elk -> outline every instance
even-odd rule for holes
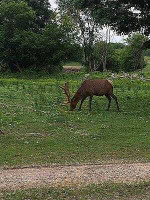
[[[70,104],[70,111],[73,111],[76,107],[76,106],[81,99],[80,107],[79,105],[79,110],[81,110],[82,105],[84,101],[88,96],[89,98],[89,111],[91,111],[91,104],[93,96],[101,96],[105,95],[108,100],[108,104],[107,111],[109,111],[110,106],[111,102],[111,98],[113,98],[115,100],[118,111],[119,111],[119,106],[117,98],[113,93],[113,87],[110,81],[103,79],[88,79],[83,82],[80,87],[75,94],[72,99],[70,98],[71,94],[70,96],[69,86],[69,82],[65,83],[65,86],[60,86],[64,91],[65,95],[66,93],[67,99],[69,101],[65,102]]]

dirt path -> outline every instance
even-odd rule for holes
[[[77,186],[86,185],[92,183],[96,184],[109,181],[117,183],[124,182],[124,183],[129,182],[150,181],[150,163],[136,163],[132,164],[119,164],[97,165],[90,165],[68,166],[56,166],[50,167],[32,168],[14,169],[4,170],[0,170],[0,189],[14,189],[38,187],[47,186]]]

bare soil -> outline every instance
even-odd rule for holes
[[[116,164],[94,165],[76,165],[62,166],[40,167],[25,168],[17,169],[0,169],[0,189],[8,189],[14,190],[19,189],[45,187],[49,186],[50,187],[76,186],[78,187],[87,185],[92,183],[97,184],[105,182],[122,183],[131,183],[145,181],[150,181],[150,163],[135,163],[131,164]]]
[[[82,66],[63,66],[64,72],[80,72],[82,68]]]

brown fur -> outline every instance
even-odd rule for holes
[[[70,103],[70,110],[74,110],[78,102],[81,100],[81,104],[80,105],[79,110],[81,110],[82,105],[84,101],[88,96],[89,98],[89,110],[91,110],[91,103],[93,96],[101,96],[105,95],[109,102],[107,110],[109,110],[111,101],[111,97],[115,100],[117,107],[117,108],[119,112],[119,107],[118,103],[117,98],[113,93],[113,87],[111,83],[107,80],[94,79],[96,80],[88,79],[90,80],[85,80],[81,85],[72,99]]]

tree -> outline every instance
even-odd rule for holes
[[[44,28],[49,22],[49,20],[50,22],[53,16],[54,18],[54,13],[51,9],[51,6],[49,0],[22,0],[27,3],[28,6],[32,8],[35,12],[35,21],[36,27],[33,28],[37,28],[35,29],[39,31],[39,30]],[[9,3],[9,0],[0,0],[0,2],[5,3],[3,2],[8,3]],[[18,0],[13,1],[16,3],[20,1]]]
[[[99,29],[100,30],[98,25],[93,18],[91,14],[91,10],[87,8],[88,9],[82,9],[80,3],[79,5],[79,1],[71,0],[57,0],[61,16],[69,16],[70,22],[71,20],[74,27],[74,31],[78,32],[77,33],[76,36],[76,42],[82,45],[84,53],[84,64],[87,68],[89,72],[90,71],[94,69],[94,61],[93,52],[94,44],[101,36]]]
[[[83,61],[83,48],[81,47],[82,46],[76,43],[74,43],[69,45],[68,46],[66,49],[65,58],[64,62],[73,62],[71,61],[75,62],[79,62],[82,63]]]
[[[43,69],[47,69],[50,71],[54,71],[60,66],[64,56],[66,47],[70,41],[67,33],[68,30],[64,24],[58,23],[55,17],[54,18],[55,14],[50,18],[44,20],[40,17],[38,18],[42,20],[41,23],[37,23],[37,16],[41,16],[28,5],[26,1],[20,0],[4,0],[0,2],[0,61],[6,64],[12,72],[21,71],[26,68]]]
[[[130,37],[126,39],[126,42],[127,44],[124,49],[122,55],[121,63],[121,67],[123,71],[135,71],[139,69],[143,69],[145,65],[144,57],[144,53],[141,47],[146,40],[147,42],[147,37],[146,37],[142,35],[137,33],[138,34],[134,34]]]
[[[107,43],[107,45],[105,41],[100,41],[96,43],[94,47],[94,54],[95,66],[95,70],[100,71],[104,71],[104,62],[106,66],[107,71],[108,70],[110,70],[114,72],[119,72],[121,69],[119,60],[117,52],[123,49],[124,47],[124,45],[123,44],[111,43]],[[107,48],[107,52],[105,52],[105,48]]]
[[[104,0],[79,0],[80,2],[80,6],[84,9],[88,8],[92,10],[92,14],[97,22],[102,22],[102,20],[104,24],[108,24],[111,28],[116,30],[118,33],[123,34],[128,34],[134,32],[140,32],[145,34],[143,35],[149,36],[150,32],[150,1],[148,0]],[[143,48],[150,48],[150,39],[143,44]]]
[[[107,46],[107,54],[105,55],[104,50],[106,43],[105,45],[105,41],[101,41],[96,43],[94,49],[94,54],[95,64],[98,71],[103,71],[103,60],[104,54],[105,56],[106,62],[106,66],[107,70],[110,70],[115,72],[124,71],[128,72],[130,71],[134,71],[145,68],[144,54],[142,49],[141,48],[142,44],[148,39],[146,37],[140,34],[134,34],[127,39],[126,40],[126,45],[120,44],[108,43]]]
[[[12,70],[19,70],[20,72],[19,61],[18,59],[17,59],[19,51],[18,50],[18,45],[16,45],[14,37],[15,37],[15,34],[24,31],[30,31],[31,28],[34,20],[35,14],[35,12],[23,1],[16,1],[18,2],[12,1],[1,1],[0,8],[0,31],[2,35],[0,42],[0,56],[1,60],[2,60],[9,65]],[[16,60],[18,60],[17,64],[15,59]]]
[[[51,6],[49,2],[49,0],[24,0],[27,2],[28,6],[32,8],[35,12],[35,24],[37,25],[36,30],[37,28],[37,31],[43,30],[47,24],[52,21],[53,18],[54,20],[55,15],[53,11],[51,10]]]

